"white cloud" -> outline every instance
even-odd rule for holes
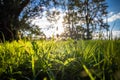
[[[114,13],[115,12],[112,12],[108,13],[108,16],[112,16]]]
[[[116,13],[111,12],[107,15],[109,16],[108,21],[108,22],[112,22],[116,20],[120,19],[120,13],[114,14]]]

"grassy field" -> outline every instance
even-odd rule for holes
[[[52,41],[54,40],[48,41],[26,41],[21,40],[17,41],[1,43],[0,44],[0,80],[120,80],[120,41],[104,40],[95,40],[85,41],[81,40],[77,41],[72,40],[62,41]]]

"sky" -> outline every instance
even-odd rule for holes
[[[111,29],[115,31],[116,31],[120,30],[120,0],[106,0],[107,6],[108,4],[108,10],[107,8],[108,14],[108,24],[110,25],[110,29],[109,27],[110,31]],[[62,23],[63,19],[61,18],[63,15],[64,14],[60,14],[61,17],[59,19],[57,23],[49,23],[45,17],[44,17],[41,19],[37,18],[32,21],[32,23],[38,25],[38,26],[42,26],[43,29],[42,29],[44,33],[45,33],[47,37],[58,34],[60,34],[65,30],[61,27],[62,25]],[[45,26],[51,25],[55,24],[57,24],[54,26],[56,27],[48,30]],[[58,31],[56,31],[56,29],[58,26]],[[53,10],[55,9],[50,9]],[[45,12],[44,13],[45,15]]]
[[[46,15],[46,11],[43,12],[43,17],[41,19],[36,17],[37,18],[33,20],[32,23],[33,24],[37,24],[35,25],[41,26],[39,27],[43,29],[41,30],[45,33],[46,37],[52,37],[54,35],[59,34],[60,35],[63,31],[64,33],[64,28],[62,27],[63,25],[62,26],[63,18],[63,14],[60,14],[58,20],[57,18],[57,22],[49,22],[45,16],[46,16],[45,13]],[[49,11],[53,11],[56,9],[54,8],[53,8]],[[58,17],[58,16],[57,15],[57,17]],[[52,28],[51,29],[51,27],[52,27]]]
[[[108,22],[111,28],[110,29],[113,27],[114,27],[113,30],[120,30],[120,0],[106,0],[106,1],[108,5]]]
[[[108,11],[111,12],[111,11],[116,12],[120,12],[120,0],[106,0],[107,3],[109,7],[108,6]]]

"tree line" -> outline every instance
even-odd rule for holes
[[[46,16],[49,21],[56,21],[55,15],[59,15],[60,12],[58,11],[51,11],[50,9],[52,8],[61,9],[64,14],[64,19],[63,23],[65,31],[61,36],[68,37],[75,39],[79,38],[86,39],[92,39],[92,35],[93,31],[96,31],[109,30],[109,26],[107,22],[107,13],[108,15],[107,8],[107,4],[105,0],[61,0],[63,1],[59,0],[0,0],[0,40],[4,41],[5,40],[12,41],[10,40],[15,40],[19,39],[19,32],[26,32],[26,31],[32,34],[36,34],[38,35],[43,34],[38,26],[32,25],[31,26],[30,20],[36,18],[34,17],[38,17],[42,18],[43,15],[42,15],[44,11],[47,11]],[[46,9],[42,8],[45,7]]]

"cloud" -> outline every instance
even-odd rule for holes
[[[116,20],[120,19],[120,13],[116,13],[116,15],[114,12],[110,12],[108,15],[109,17],[108,18],[108,22],[112,22]]]
[[[114,15],[114,12],[111,12],[107,15],[110,16]]]

